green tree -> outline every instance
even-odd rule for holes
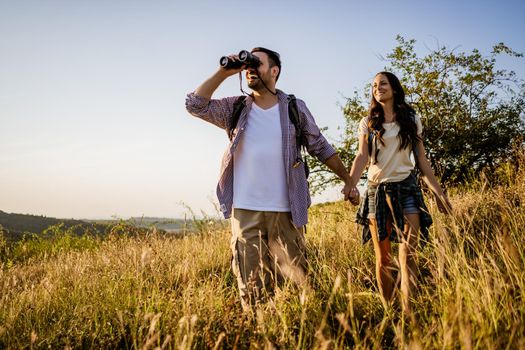
[[[427,154],[436,173],[443,183],[461,183],[483,170],[492,171],[501,163],[512,159],[516,149],[524,147],[525,124],[524,119],[525,103],[525,82],[515,72],[497,68],[497,56],[504,55],[520,58],[524,55],[514,51],[503,43],[495,45],[491,53],[485,56],[476,49],[469,53],[462,52],[442,46],[421,56],[416,53],[415,46],[416,41],[397,36],[397,45],[384,59],[387,63],[385,70],[393,72],[399,77],[405,89],[408,101],[422,118],[424,129],[424,138]],[[351,165],[357,146],[357,126],[362,117],[366,116],[370,97],[370,84],[361,94],[357,93],[346,99],[343,109],[345,124],[340,140],[335,146],[346,163]],[[323,165],[309,158],[312,174],[311,182],[314,194],[339,181]]]

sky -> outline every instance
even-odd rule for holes
[[[409,0],[364,2],[360,1],[179,1],[92,0],[88,1],[0,0],[0,211],[66,218],[127,218],[133,216],[149,216],[179,218],[190,214],[217,216],[215,189],[219,174],[220,160],[229,140],[223,130],[189,115],[185,109],[185,96],[214,73],[220,56],[259,46],[268,47],[282,54],[282,72],[277,87],[304,100],[320,126],[329,128],[325,134],[329,140],[336,140],[344,121],[340,105],[355,90],[361,91],[386,64],[382,59],[396,44],[396,35],[417,40],[416,49],[422,55],[441,45],[467,52],[476,48],[487,54],[496,43],[503,42],[518,52],[525,52],[525,2],[516,0],[439,1]],[[238,76],[233,76],[224,82],[213,96],[218,98],[240,94]],[[499,64],[525,78],[525,59],[502,57]],[[314,198],[314,202],[339,199],[339,189],[335,188]]]

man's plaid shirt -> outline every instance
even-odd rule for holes
[[[282,140],[283,144],[282,161],[284,161],[292,219],[295,226],[300,227],[308,223],[308,208],[311,203],[307,180],[305,174],[304,163],[294,168],[293,165],[298,156],[296,144],[295,127],[291,122],[288,113],[289,96],[278,89],[278,101],[282,128]],[[217,194],[221,210],[225,218],[229,218],[232,212],[233,194],[233,155],[247,124],[247,118],[252,106],[253,100],[249,95],[246,99],[246,106],[240,116],[232,139],[223,156],[219,181],[217,187]],[[233,105],[238,97],[231,97],[220,99],[208,99],[191,93],[187,95],[186,106],[188,112],[195,116],[226,130],[232,117]],[[323,163],[337,152],[334,149],[321,133],[304,101],[297,99],[297,105],[305,138],[307,142],[308,153],[316,157]]]

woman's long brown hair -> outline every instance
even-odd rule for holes
[[[376,74],[376,76],[383,75],[387,78],[393,90],[394,110],[396,121],[400,125],[400,130],[398,136],[401,140],[400,149],[401,150],[410,146],[421,138],[417,135],[417,126],[414,119],[415,111],[405,100],[405,93],[398,78],[392,73],[383,71]],[[379,130],[379,141],[384,145],[382,137],[385,131],[382,125],[385,121],[383,108],[380,103],[376,100],[372,90],[372,96],[369,111],[369,120],[368,127],[372,130]]]

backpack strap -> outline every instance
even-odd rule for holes
[[[301,118],[298,109],[296,96],[290,93],[289,98],[290,98],[288,106],[289,112],[289,118],[295,128],[296,133],[296,137],[297,157],[292,167],[298,167],[302,162],[304,165],[305,175],[308,180],[310,171],[307,162],[302,158],[301,148],[307,149],[307,142],[306,137],[303,131],[303,127]]]
[[[418,144],[417,136],[416,139],[412,140],[412,150],[416,167],[417,168],[419,169],[418,159],[419,151],[417,148],[417,142]],[[416,130],[417,128],[416,119],[415,113],[410,113],[412,120],[416,125]],[[416,137],[417,135],[417,130],[416,131]]]
[[[368,153],[371,165],[377,163],[377,158],[379,151],[377,141],[379,137],[379,134],[381,126],[376,126],[374,129],[368,128]],[[375,152],[373,155],[374,145],[375,147]]]
[[[290,100],[288,106],[289,114],[289,118],[295,128],[296,134],[296,144],[299,153],[302,146],[306,147],[306,141],[304,138],[301,119],[299,115],[297,104],[297,100],[294,94],[289,94]]]
[[[233,105],[233,111],[229,123],[227,130],[228,136],[231,142],[232,138],[233,140],[234,131],[238,123],[238,121],[243,110],[245,106],[245,102],[246,96],[243,95],[238,97],[235,101]]]

